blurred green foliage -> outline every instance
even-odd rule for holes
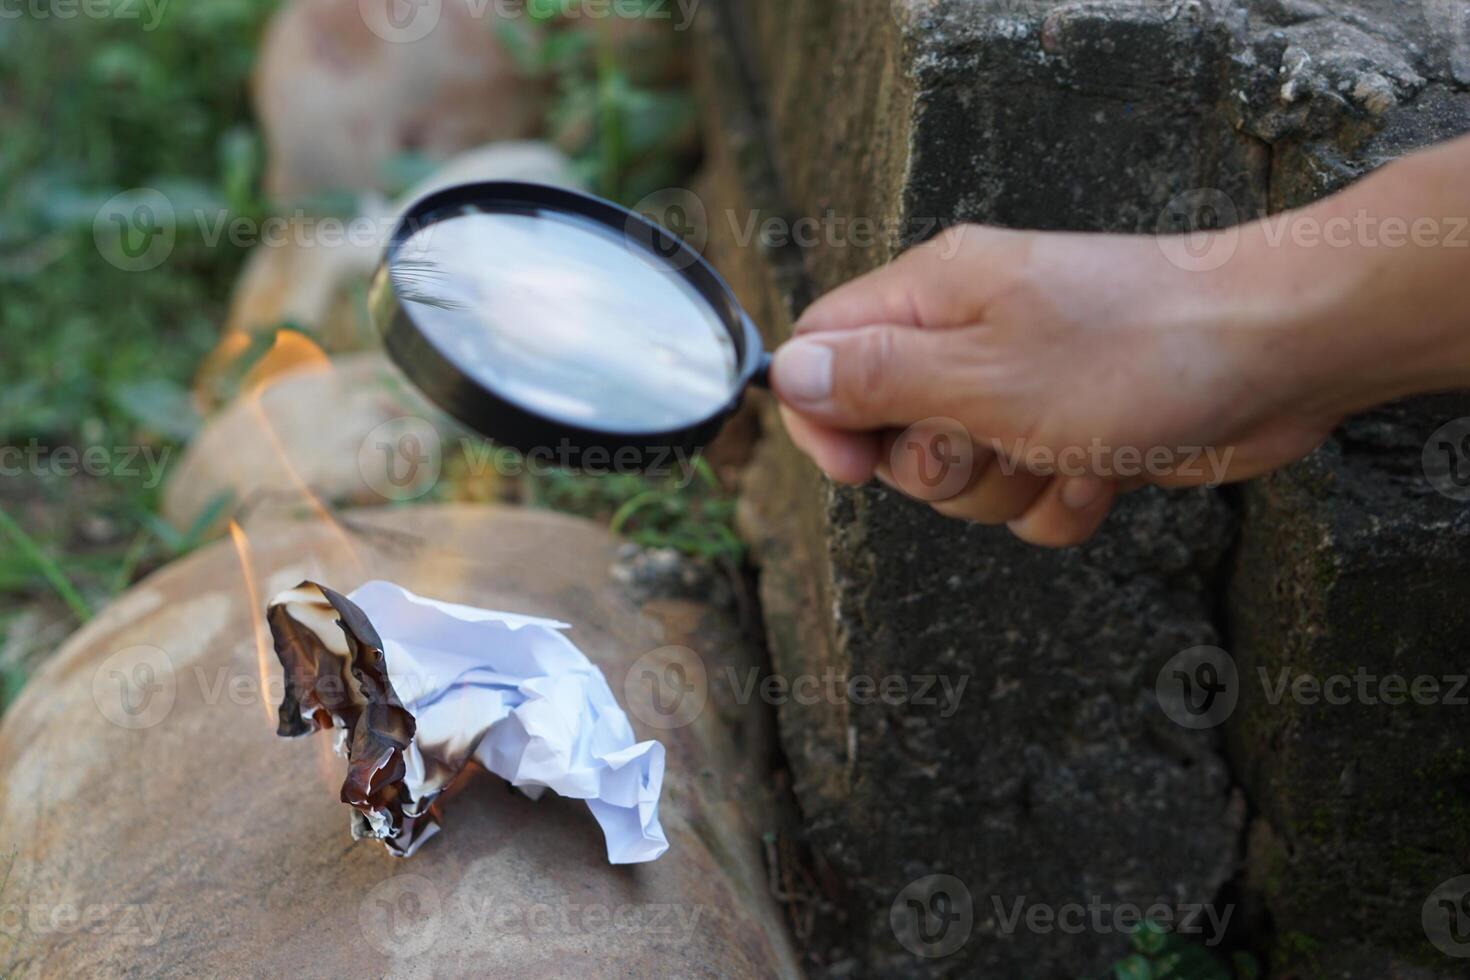
[[[147,272],[126,272],[105,259],[93,231],[100,209],[118,193],[146,187],[165,193],[179,214],[258,213],[259,142],[248,115],[247,81],[256,40],[275,0],[232,0],[154,5],[118,1],[110,17],[56,14],[62,8],[15,7],[23,16],[0,19],[0,408],[0,446],[120,450],[135,446],[173,455],[197,423],[187,397],[187,381],[214,340],[244,254],[224,241],[210,248],[197,222],[179,220],[175,247],[166,264]],[[0,651],[14,620],[29,599],[59,596],[78,618],[131,580],[135,573],[172,556],[193,542],[165,541],[148,529],[159,487],[145,475],[71,476],[29,466],[0,480],[0,504],[11,516],[0,546]],[[0,662],[0,677],[9,691],[18,685],[18,666]]]
[[[498,35],[526,74],[548,80],[556,92],[548,123],[552,140],[570,151],[579,174],[599,195],[628,204],[687,179],[691,165],[690,148],[695,142],[695,105],[685,77],[683,38],[668,21],[650,17],[643,24],[573,19],[552,12],[558,5],[530,5],[526,17],[501,22]],[[639,15],[665,12],[668,5],[638,0]]]
[[[0,426],[0,447],[145,447],[176,460],[199,423],[188,396],[188,381],[217,337],[245,251],[210,235],[221,221],[270,213],[260,193],[262,144],[250,115],[247,82],[262,29],[278,0],[195,0],[154,4],[113,0],[111,17],[36,15],[0,19]],[[697,152],[693,103],[683,79],[682,38],[652,22],[629,29],[556,15],[505,21],[498,36],[526,71],[546,80],[556,93],[548,136],[571,153],[589,187],[627,203],[686,178]],[[143,477],[28,474],[0,478],[0,684],[13,693],[21,674],[4,656],[12,624],[42,597],[58,615],[82,618],[139,575],[201,543],[201,531],[177,532],[156,517],[159,487]],[[589,477],[566,473],[527,478],[514,499],[609,521],[633,540],[707,556],[738,557],[741,548],[731,529],[734,504],[706,469],[692,478]],[[162,192],[173,208],[175,242],[166,262],[149,271],[126,271],[107,259],[94,229],[109,200],[142,187]],[[423,176],[433,165],[408,153],[397,165],[404,188]],[[348,195],[307,203],[314,210],[341,211],[351,200]]]
[[[502,22],[498,33],[525,73],[548,80],[557,92],[548,123],[552,140],[570,151],[582,179],[600,195],[632,206],[651,193],[686,182],[693,165],[690,148],[697,144],[694,101],[684,76],[682,37],[665,21],[651,19],[645,24],[619,29],[605,21],[586,26],[555,13]],[[696,557],[740,562],[744,548],[734,530],[734,500],[701,459],[692,472],[653,479],[630,474],[591,476],[567,473],[532,476],[522,496],[530,504],[609,522],[611,530],[647,547],[669,547]],[[667,9],[648,0],[648,9]]]
[[[125,272],[102,258],[92,230],[100,208],[117,193],[143,186],[167,194],[178,213],[253,210],[259,152],[249,121],[246,86],[254,42],[274,0],[212,0],[196,4],[167,3],[155,27],[142,3],[118,6],[138,16],[103,19],[46,17],[0,21],[0,244],[0,329],[7,355],[0,359],[0,443],[33,437],[51,442],[106,443],[133,440],[136,422],[127,393],[133,383],[180,386],[215,339],[225,300],[243,256],[227,243],[208,248],[196,222],[180,221],[176,247],[166,266],[147,272]]]

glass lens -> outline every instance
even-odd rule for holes
[[[734,339],[717,312],[682,275],[660,267],[658,257],[619,233],[587,218],[554,212],[504,213],[468,211],[425,226],[404,242],[392,262],[391,279],[400,303],[429,342],[463,371],[505,399],[541,416],[597,430],[626,433],[671,431],[706,419],[731,402],[737,384],[738,360]]]

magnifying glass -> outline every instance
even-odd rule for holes
[[[694,452],[708,443],[738,406],[749,385],[765,386],[770,360],[756,328],[719,275],[677,235],[611,202],[564,189],[527,183],[496,182],[461,185],[435,193],[412,205],[396,227],[372,286],[369,305],[390,357],[427,396],[454,417],[495,442],[526,452],[545,446],[585,451]]]

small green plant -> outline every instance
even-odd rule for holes
[[[733,528],[735,501],[723,488],[706,461],[697,457],[690,472],[655,479],[631,474],[592,476],[564,471],[533,477],[526,492],[531,505],[606,521],[611,531],[645,547],[671,548],[695,557],[739,563],[744,558],[744,546]]]
[[[646,17],[657,8],[652,0],[642,0],[634,11],[624,7],[625,23],[577,20],[555,11],[557,5],[529,5],[527,18],[505,21],[499,28],[500,37],[523,71],[546,80],[556,91],[549,118],[552,139],[572,153],[576,167],[591,187],[602,196],[629,204],[687,178],[695,119],[694,103],[685,83],[668,84],[667,78],[681,79],[678,64],[682,37],[664,22]]]
[[[1132,933],[1131,942],[1134,952],[1116,964],[1106,980],[1260,980],[1259,966],[1248,953],[1236,953],[1228,966],[1202,947],[1188,941],[1157,923],[1147,922]]]

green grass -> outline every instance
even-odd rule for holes
[[[274,0],[212,0],[197,4],[168,3],[155,30],[145,30],[147,18],[0,19],[0,300],[0,445],[34,451],[43,465],[0,476],[0,635],[1,649],[17,609],[50,603],[79,620],[142,572],[177,554],[180,541],[165,541],[149,528],[159,489],[144,475],[118,474],[122,454],[143,449],[177,456],[177,442],[193,431],[186,386],[202,354],[213,346],[243,254],[227,245],[209,248],[186,222],[168,262],[149,272],[126,272],[103,259],[92,228],[100,206],[120,192],[146,186],[163,191],[180,210],[197,206],[240,213],[253,208],[259,145],[249,119],[246,83],[255,41]],[[100,475],[65,475],[44,460],[46,451],[103,448],[119,463]],[[0,662],[6,690],[12,694],[21,679],[18,665]]]
[[[187,388],[201,358],[216,342],[245,253],[223,241],[211,248],[195,222],[181,221],[168,259],[153,271],[127,272],[105,259],[93,235],[99,208],[119,193],[149,187],[164,193],[177,211],[259,217],[270,211],[259,192],[260,141],[249,111],[247,84],[256,44],[276,0],[212,0],[166,4],[154,30],[145,17],[0,19],[0,402],[0,448],[169,452],[174,461],[197,426]],[[41,472],[0,478],[0,682],[12,696],[25,670],[3,656],[19,612],[40,609],[57,619],[81,620],[141,575],[200,544],[199,530],[179,534],[158,519],[159,485],[135,475],[65,476],[44,465]],[[646,38],[634,49],[616,49],[600,31],[553,18],[515,21],[500,34],[525,69],[546,79],[557,93],[547,135],[569,151],[590,187],[631,204],[653,190],[685,182],[694,160],[692,99],[677,79],[676,36]],[[733,504],[705,468],[693,481],[552,474],[525,480],[515,499],[610,522],[632,540],[708,557],[738,558],[741,547],[732,530]],[[404,155],[403,184],[423,175],[425,163]],[[117,11],[144,11],[118,0]]]

